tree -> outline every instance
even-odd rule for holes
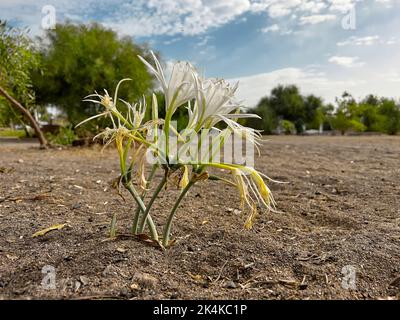
[[[323,123],[325,119],[324,111],[325,111],[322,98],[318,97],[314,95],[309,95],[305,97],[304,98],[304,119],[308,127],[314,129],[319,129],[320,127]]]
[[[291,121],[295,124],[297,132],[301,133],[305,124],[305,117],[304,102],[303,98],[300,93],[298,87],[294,85],[282,86],[284,85],[279,85],[271,91],[270,102],[271,107],[277,116],[279,118]]]
[[[325,121],[325,110],[322,98],[312,95],[305,96],[301,95],[298,87],[294,85],[282,86],[284,85],[279,85],[271,90],[271,96],[267,96],[261,99],[254,111],[258,115],[263,119],[261,120],[253,120],[249,121],[249,124],[257,128],[262,128],[265,132],[270,133],[275,129],[282,120],[286,120],[294,123],[297,132],[301,133],[306,126],[313,128],[319,128]]]
[[[387,133],[393,135],[399,132],[400,130],[400,105],[396,104],[395,100],[382,98],[381,103],[379,107],[379,113],[385,117],[385,119],[383,122],[383,130]]]
[[[1,111],[2,116],[6,118],[4,122],[19,118],[20,113],[27,119],[37,135],[42,147],[46,146],[47,142],[38,124],[32,115],[30,111],[34,105],[35,101],[35,93],[32,89],[32,84],[31,73],[34,69],[38,69],[40,65],[39,57],[37,53],[34,49],[31,41],[23,31],[13,28],[8,27],[6,23],[0,21],[0,94],[3,98],[0,104],[1,108],[14,108],[18,112]]]
[[[251,118],[247,119],[246,125],[263,131],[264,134],[271,134],[278,125],[278,123],[276,115],[270,104],[270,97],[265,97],[260,100],[257,106],[253,111],[256,115],[260,116],[260,119],[255,118]]]
[[[365,131],[366,129],[365,125],[360,121],[360,114],[359,107],[355,99],[348,93],[344,92],[341,98],[337,98],[336,100],[338,107],[334,116],[333,115],[330,122],[333,129],[339,130],[343,136],[347,131],[351,130],[360,131]]]
[[[346,92],[341,99],[337,99],[338,105],[339,105],[336,114],[336,118],[333,122],[333,126],[337,129],[342,131],[342,133],[350,129],[359,131],[380,132],[390,134],[396,134],[400,129],[400,108],[393,99],[380,98],[370,94],[360,101],[358,102]]]
[[[138,54],[147,58],[148,52],[146,47],[135,44],[130,37],[118,38],[116,33],[97,24],[83,25],[67,24],[58,24],[54,30],[48,30],[45,38],[41,39],[43,48],[42,55],[44,66],[44,74],[36,73],[35,78],[35,86],[38,98],[40,102],[57,106],[64,112],[71,123],[76,124],[83,119],[97,112],[97,106],[89,103],[82,103],[82,98],[96,91],[100,93],[105,88],[111,89],[115,87],[118,81],[124,78],[129,78],[133,80],[124,84],[120,89],[119,96],[126,101],[132,102],[137,100],[153,86],[152,78],[143,63],[137,58]]]
[[[284,121],[289,121],[295,124],[297,133],[301,131],[305,125],[308,128],[317,129],[322,127],[328,130],[333,129],[337,130],[344,134],[349,130],[358,131],[380,132],[390,134],[395,134],[400,131],[400,105],[392,99],[383,98],[373,95],[367,95],[364,99],[357,101],[349,92],[344,92],[341,97],[336,98],[337,108],[332,104],[324,104],[323,99],[314,95],[303,96],[295,85],[285,86],[280,85],[272,89],[271,95],[262,98],[253,112],[260,116],[263,119],[248,119],[246,124],[257,129],[264,130],[265,133],[271,133],[280,125],[281,129]],[[285,130],[287,134],[293,130]]]
[[[331,125],[333,129],[340,131],[343,136],[347,131],[351,129],[357,131],[363,131],[365,130],[365,126],[361,123],[355,119],[351,118],[347,112],[341,108],[336,112],[336,113],[334,117],[331,120]]]

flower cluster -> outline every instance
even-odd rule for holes
[[[245,223],[245,228],[251,228],[257,215],[257,210],[261,207],[272,209],[275,205],[270,191],[264,180],[268,178],[248,164],[216,160],[216,154],[222,151],[229,138],[234,137],[251,146],[257,148],[261,141],[260,132],[240,124],[239,119],[257,117],[253,114],[244,113],[241,104],[234,98],[239,84],[231,85],[222,79],[206,79],[198,73],[194,66],[187,62],[179,62],[175,64],[168,80],[162,67],[155,55],[151,52],[154,62],[154,66],[143,58],[139,57],[158,81],[165,99],[165,119],[158,118],[159,103],[155,94],[151,97],[151,119],[146,119],[146,98],[133,105],[118,98],[118,90],[122,82],[130,79],[123,79],[118,84],[113,97],[105,90],[103,96],[97,93],[87,96],[84,101],[100,104],[105,108],[103,112],[88,119],[81,123],[103,116],[110,117],[113,127],[107,128],[95,137],[102,137],[107,144],[115,142],[119,155],[121,175],[119,181],[134,198],[138,206],[134,219],[132,230],[133,234],[142,234],[146,225],[150,228],[152,240],[164,247],[170,245],[171,224],[180,203],[192,186],[199,181],[209,179],[222,181],[237,187],[242,206],[248,208],[249,214]],[[162,237],[158,236],[157,228],[150,214],[150,209],[160,193],[170,182],[182,189],[180,195],[172,209],[163,230]],[[178,108],[186,108],[188,119],[185,129],[178,132],[172,120]],[[157,170],[164,170],[163,177],[147,204],[144,203],[152,180]],[[217,168],[230,174],[228,178],[211,174],[210,168]],[[151,154],[153,160],[150,174],[146,177],[146,165]],[[204,143],[209,140],[211,134],[213,142],[204,149]],[[189,149],[193,152],[191,157],[184,156]]]

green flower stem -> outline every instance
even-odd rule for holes
[[[143,212],[146,212],[146,208],[140,196],[137,192],[135,188],[133,187],[132,183],[130,183],[126,185],[127,190],[129,191],[134,198],[140,208]],[[157,241],[159,240],[157,230],[155,225],[151,217],[149,216],[147,219],[147,223],[149,227],[151,235],[153,240]]]
[[[164,186],[167,180],[167,178],[165,174],[157,187],[150,201],[147,205],[146,211],[145,211],[143,215],[142,220],[139,226],[139,233],[142,233],[144,229],[145,224],[148,218],[150,210],[155,200]]]
[[[170,118],[168,117],[166,117],[164,126],[165,126],[164,130],[165,136],[165,155],[167,163],[168,163],[170,159],[169,158],[169,136]]]
[[[132,225],[131,231],[134,235],[138,234],[138,224],[141,214],[141,210],[139,206],[138,206],[135,212],[135,213]]]
[[[163,233],[163,246],[166,247],[168,246],[171,229],[172,221],[175,214],[181,202],[182,201],[189,190],[195,183],[195,181],[191,180],[188,184],[182,191],[180,195],[170,213],[168,217],[167,222],[164,228]]]
[[[138,206],[135,212],[132,227],[132,232],[133,234],[137,234],[138,232],[138,226],[142,210],[141,210],[140,206]],[[154,165],[153,165],[152,169],[147,181],[146,188],[142,193],[141,197],[142,201],[144,200],[147,194],[147,190],[149,187],[150,183],[152,180],[158,167],[158,165],[156,164]]]
[[[172,110],[173,110],[177,96],[178,91],[174,96],[172,100],[167,108],[167,110],[164,122],[165,145],[165,154],[167,163],[169,163],[170,159],[169,158],[169,134],[172,116],[173,114]]]

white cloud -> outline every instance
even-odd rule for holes
[[[285,85],[294,84],[298,86],[303,94],[315,94],[323,97],[328,102],[334,102],[336,96],[341,95],[346,89],[356,93],[365,91],[356,89],[364,85],[365,81],[361,79],[354,79],[338,80],[328,76],[323,72],[317,72],[313,70],[305,68],[285,68],[270,72],[231,79],[229,81],[234,82],[239,81],[239,86],[237,94],[238,98],[243,101],[246,106],[251,107],[255,106],[263,96],[269,95],[270,91],[279,84]],[[369,91],[365,90],[366,94]]]
[[[325,2],[319,1],[302,1],[301,5],[299,7],[300,10],[303,11],[308,11],[314,14],[316,14],[320,12],[327,7],[327,4]]]
[[[394,45],[400,42],[398,40],[396,37],[392,37],[384,43],[388,44],[386,45]]]
[[[200,0],[136,0],[132,1],[124,0],[89,0],[85,1],[75,0],[51,0],[51,5],[55,6],[58,21],[64,20],[67,16],[72,17],[81,22],[87,22],[94,18],[105,25],[113,28],[121,33],[136,36],[169,35],[194,35],[204,33],[209,29],[223,25],[233,20],[237,17],[250,10],[250,0],[228,0],[222,1]],[[39,0],[30,2],[19,0],[0,0],[0,19],[17,20],[23,24],[28,25],[34,29],[36,34],[40,32],[40,24],[42,16],[41,9],[43,5],[48,4],[49,0]]]
[[[290,14],[291,12],[290,8],[280,4],[274,4],[268,8],[268,12],[270,17],[275,18],[286,16]]]
[[[265,33],[272,32],[276,32],[280,30],[280,29],[279,25],[275,24],[274,24],[270,26],[268,26],[266,27],[261,29],[261,32]]]
[[[378,35],[373,36],[357,37],[353,36],[344,41],[340,42],[337,43],[337,46],[345,46],[349,45],[364,46],[368,46],[372,45],[377,44],[380,38]]]
[[[163,35],[173,35],[177,34],[190,35],[194,35],[203,33],[210,29],[226,24],[249,10],[250,6],[249,0],[229,0],[221,2],[213,1],[189,0],[172,0],[168,1],[160,0],[136,0],[132,7],[127,6],[126,12],[120,16],[110,16],[104,23],[122,33],[126,33],[138,36]]]
[[[364,65],[365,63],[361,61],[360,61],[359,57],[355,57],[339,56],[331,56],[328,61],[331,63],[344,67],[350,68],[355,67],[359,67]]]
[[[199,42],[195,45],[198,47],[202,47],[207,45],[212,38],[213,40],[213,37],[208,35],[204,36],[199,38]]]
[[[262,97],[270,94],[271,89],[280,84],[284,85],[295,84],[300,88],[302,94],[314,94],[323,98],[328,103],[334,103],[336,97],[340,96],[344,91],[349,91],[355,98],[362,98],[369,94],[373,94],[381,96],[392,97],[398,100],[399,96],[393,96],[393,93],[398,93],[398,89],[400,81],[400,73],[391,71],[384,70],[378,73],[373,70],[365,73],[365,70],[357,69],[348,69],[352,72],[342,73],[328,73],[319,66],[313,68],[288,68],[280,69],[270,72],[257,74],[228,80],[234,82],[239,81],[239,86],[237,94],[238,98],[244,101],[244,105],[250,107],[255,107]]]
[[[302,0],[262,0],[261,2],[257,1],[253,1],[252,6],[253,10],[258,11],[264,11],[268,12],[269,16],[272,18],[277,18],[284,17],[289,15],[297,9],[303,3],[308,1]]]
[[[333,20],[336,12],[345,13],[357,3],[366,0],[219,0],[91,0],[83,1],[79,0],[0,0],[0,19],[18,21],[23,25],[28,25],[36,34],[40,33],[41,8],[50,2],[56,9],[58,22],[72,16],[74,21],[87,22],[94,18],[100,22],[124,34],[135,36],[143,36],[166,35],[172,36],[181,35],[198,35],[233,21],[241,21],[245,13],[267,13],[271,19],[287,19],[291,17],[305,16],[298,21],[295,17],[294,24],[299,23],[303,25],[320,23]],[[393,2],[382,0],[374,0],[385,6]]]
[[[166,40],[162,43],[165,45],[170,45],[175,43],[181,40],[181,38],[177,37],[176,38],[168,39],[170,40]]]
[[[392,6],[392,2],[393,4],[394,0],[375,0],[375,2],[383,4],[385,4],[387,8],[391,8]]]
[[[400,82],[400,73],[395,71],[393,71],[389,72],[381,75],[385,78],[385,80],[392,82]]]
[[[329,2],[330,4],[329,10],[331,11],[343,13],[346,13],[353,9],[357,0],[328,0],[328,4]]]
[[[327,14],[323,15],[316,15],[304,16],[300,18],[300,23],[301,25],[312,24],[312,25],[317,24],[328,21],[331,21],[336,19],[336,16],[331,14]]]

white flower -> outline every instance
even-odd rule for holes
[[[100,117],[104,116],[108,116],[111,118],[113,125],[114,128],[116,128],[115,122],[113,116],[113,111],[116,111],[115,105],[113,100],[109,95],[106,89],[104,89],[105,94],[101,95],[96,92],[93,94],[86,96],[83,101],[86,102],[91,102],[95,104],[99,104],[103,106],[105,109],[105,111],[101,113],[88,118],[81,122],[75,127],[77,127],[87,122]],[[95,100],[91,98],[95,97],[99,98],[99,100]]]
[[[134,129],[140,127],[145,117],[146,113],[146,101],[144,96],[143,99],[143,104],[141,100],[139,103],[131,104],[121,99],[118,100],[122,101],[127,107],[128,109],[127,116],[124,118],[128,121],[127,122],[131,124]]]
[[[138,56],[156,77],[160,83],[165,96],[167,112],[171,115],[175,112],[178,107],[193,99],[195,95],[194,87],[195,89],[193,74],[197,74],[197,73],[193,65],[188,62],[179,62],[174,64],[169,81],[167,81],[160,63],[152,51],[151,51],[155,64],[155,68],[142,57]]]
[[[197,108],[196,112],[198,129],[204,126],[207,128],[211,128],[216,116],[230,113],[233,110],[238,107],[229,105],[234,96],[237,87],[237,83],[233,88],[223,80],[211,79],[204,80],[200,77],[196,77],[196,94]]]
[[[111,98],[106,89],[104,89],[105,94],[101,95],[96,92],[85,97],[83,101],[86,102],[91,102],[95,104],[99,104],[106,108],[104,112],[97,115],[91,117],[83,121],[77,125],[77,127],[87,122],[99,117],[104,116],[108,116],[111,118],[113,125],[113,129],[117,128],[116,124],[114,120],[114,115],[118,121],[118,128],[121,124],[121,119],[125,119],[121,115],[117,108],[116,104],[118,99],[118,91],[121,84],[125,81],[132,81],[128,77],[119,81],[115,90],[114,97],[115,98]],[[100,98],[98,100],[91,99],[94,97]]]
[[[238,82],[233,87],[223,79],[209,79],[205,80],[198,76],[194,75],[196,82],[196,100],[193,108],[189,105],[188,110],[189,116],[188,127],[198,132],[202,129],[209,129],[214,128],[217,123],[221,121],[225,122],[234,133],[243,137],[247,140],[257,145],[260,138],[260,132],[251,128],[245,127],[239,124],[237,120],[241,118],[259,118],[258,115],[252,114],[240,113],[241,109],[240,104],[235,101],[235,93],[238,87]]]
[[[238,82],[233,87],[223,79],[210,79],[204,80],[200,77],[196,76],[196,100],[197,104],[194,108],[192,117],[196,117],[197,126],[198,129],[203,128],[210,128],[220,121],[224,121],[228,123],[227,119],[234,119],[255,117],[259,116],[252,114],[245,114],[239,113],[240,109],[240,104],[235,101],[235,93],[238,87]],[[237,119],[232,121],[237,122]]]

